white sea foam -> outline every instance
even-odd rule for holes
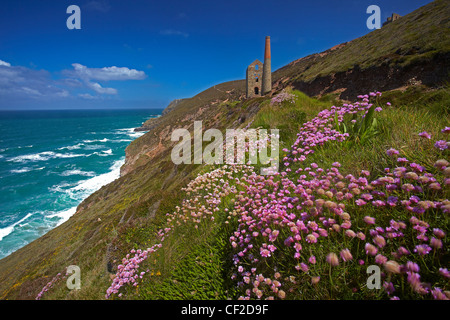
[[[81,181],[78,185],[65,191],[74,199],[79,199],[83,200],[83,199],[99,189],[103,186],[111,182],[120,177],[120,168],[124,162],[124,158],[115,162],[110,168],[111,171],[91,178],[87,180]]]
[[[12,173],[24,173],[36,170],[41,170],[45,168],[46,167],[40,167],[36,168],[30,167],[23,167],[19,169],[13,169],[9,171]]]
[[[109,156],[113,154],[112,151],[112,149],[107,149],[109,150],[104,150],[100,152],[95,152],[87,156],[90,156],[88,157],[95,155],[104,157]]]
[[[28,172],[34,169],[28,167],[24,167],[20,169],[14,169],[9,171],[12,173],[23,173]]]
[[[76,185],[77,185],[76,181],[75,183],[63,183],[56,185],[53,186],[48,189],[51,192],[58,192],[65,193],[67,189],[63,189],[65,188],[72,187]]]
[[[67,146],[59,148],[57,149],[60,150],[65,150],[63,149],[72,150],[80,149],[86,144],[82,143],[78,143],[78,144],[71,146]]]
[[[114,162],[114,163],[110,168],[111,171],[91,178],[86,180],[83,180],[74,185],[74,184],[65,183],[51,187],[48,191],[65,193],[67,195],[72,199],[80,202],[99,189],[103,186],[112,182],[116,179],[120,177],[120,168],[126,160],[122,159]],[[69,219],[76,211],[76,206],[67,209],[55,212],[47,212],[45,215],[46,218],[59,218],[55,227],[60,225]],[[8,234],[14,230],[5,230]],[[75,172],[80,170],[69,170]],[[21,220],[14,225],[21,222]],[[0,232],[2,232],[1,228]]]
[[[84,171],[76,169],[72,170],[67,170],[60,174],[62,176],[80,175],[83,176],[91,176],[89,177],[95,176],[95,172],[89,171]]]
[[[21,163],[23,163],[31,161],[33,162],[38,161],[46,161],[50,159],[57,158],[70,158],[87,156],[84,154],[77,154],[69,153],[65,154],[61,153],[57,153],[50,151],[46,151],[40,153],[24,155],[13,157],[7,160],[7,161],[11,161]]]
[[[9,226],[0,229],[0,241],[9,234],[14,231],[15,226],[18,225],[34,214],[30,213],[23,218]]]
[[[14,169],[9,172],[13,173],[20,173],[29,172],[33,170],[33,168],[24,167],[20,169]]]
[[[130,142],[134,140],[132,139],[119,139],[115,140],[111,140],[111,142],[115,143],[124,142]]]
[[[84,143],[88,143],[101,142],[106,142],[110,140],[106,138],[103,139],[99,139],[89,140],[83,140]]]
[[[124,128],[122,129],[118,129],[117,128],[116,133],[121,134],[125,134],[134,139],[135,139],[145,134],[146,133],[141,131],[139,132],[134,132],[134,129],[136,128]]]
[[[76,211],[76,207],[73,207],[66,210],[64,210],[45,216],[49,218],[58,217],[59,219],[55,227],[60,225],[69,219]]]
[[[63,193],[67,195],[72,199],[77,201],[81,201],[99,189],[103,186],[111,182],[120,177],[120,167],[124,164],[124,159],[114,161],[114,164],[110,167],[110,171],[106,173],[96,176],[86,180],[82,180],[74,184],[65,183],[53,186],[54,187],[49,188],[49,191],[54,192],[59,192]],[[75,170],[69,170],[72,171],[77,171]]]
[[[105,147],[104,145],[92,144],[94,145],[89,145],[85,146],[84,150],[95,150],[100,149]]]

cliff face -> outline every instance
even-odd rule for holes
[[[176,142],[170,142],[172,130],[179,128],[192,129],[194,120],[202,120],[204,129],[213,128],[224,129],[245,126],[259,110],[261,98],[245,100],[245,80],[239,80],[220,84],[206,90],[191,98],[175,100],[167,107],[162,116],[145,122],[140,130],[149,131],[126,148],[126,161],[121,170],[121,177],[93,194],[79,205],[77,213],[66,222],[35,241],[0,261],[0,299],[33,299],[42,288],[55,275],[69,265],[76,264],[83,270],[83,282],[89,289],[80,293],[70,292],[65,298],[103,298],[110,281],[111,273],[131,247],[143,244],[132,244],[133,234],[161,218],[179,200],[179,190],[199,172],[200,166],[174,165],[170,158],[171,149]],[[295,61],[273,73],[274,93],[290,85],[310,95],[338,94],[341,99],[349,99],[372,90],[386,90],[420,84],[436,87],[448,79],[450,43],[447,34],[450,26],[448,1],[436,1],[363,37],[322,52]]]
[[[148,130],[148,133],[131,143],[126,149],[126,161],[121,170],[121,175],[125,175],[137,167],[150,161],[158,154],[169,149],[174,143],[171,142],[171,135],[172,131],[178,128],[184,128],[188,129],[192,128],[194,120],[203,120],[203,125],[207,127],[217,126],[214,128],[220,128],[225,124],[220,121],[228,121],[221,118],[223,112],[227,114],[230,112],[228,106],[233,102],[243,98],[245,94],[245,81],[239,80],[220,84],[206,90],[191,98],[175,100],[164,110],[164,114],[160,117],[146,121],[139,130]]]
[[[428,60],[415,62],[405,66],[384,64],[380,66],[376,66],[363,69],[357,66],[348,70],[331,74],[326,76],[318,77],[311,81],[306,81],[296,80],[290,83],[292,87],[305,93],[311,96],[322,96],[331,93],[337,93],[341,99],[348,100],[352,100],[363,92],[371,92],[375,90],[382,91],[387,91],[409,86],[422,85],[430,87],[436,87],[442,85],[447,81],[449,72],[448,63],[450,56],[450,52],[434,55]]]

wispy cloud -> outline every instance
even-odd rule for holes
[[[62,88],[58,81],[53,80],[49,72],[45,70],[36,70],[21,66],[14,66],[7,62],[0,60],[0,100],[9,101],[7,100],[17,98],[21,99],[32,98],[67,97],[70,93],[64,88]]]
[[[177,30],[169,29],[164,30],[160,31],[160,34],[163,35],[171,36],[173,35],[177,36],[181,36],[185,38],[189,37],[189,34],[185,32]]]
[[[117,94],[117,89],[104,87],[96,81],[112,81],[141,80],[146,78],[145,72],[134,69],[130,69],[126,67],[117,67],[115,66],[99,68],[90,68],[78,63],[73,63],[73,70],[65,70],[63,73],[67,75],[74,80],[80,80],[89,88],[100,94],[106,94],[113,95]]]
[[[59,74],[64,76],[60,79],[54,79],[51,73],[45,70],[37,70],[22,66],[15,66],[8,62],[0,59],[0,106],[10,104],[16,101],[40,100],[45,101],[70,97],[76,97],[86,99],[94,99],[97,97],[107,95],[117,95],[118,91],[116,88],[106,87],[101,84],[102,82],[115,81],[141,80],[147,77],[144,71],[122,67],[113,66],[100,68],[90,68],[81,64],[77,63],[72,64],[73,69],[62,70]],[[79,93],[90,89],[92,93]]]
[[[113,95],[117,94],[117,90],[113,88],[106,88],[102,87],[99,83],[93,82],[88,82],[86,83],[88,87],[100,94],[106,94]]]
[[[108,12],[110,9],[111,8],[108,2],[104,0],[96,0],[94,1],[90,1],[86,3],[86,4],[81,7],[84,9],[86,9],[90,11],[96,11],[104,13]]]
[[[78,94],[78,96],[84,99],[91,100],[98,99],[98,97],[96,96],[94,96],[88,93],[81,93],[83,94]]]
[[[0,66],[4,66],[9,67],[11,66],[11,64],[2,60],[0,60]]]
[[[146,76],[145,72],[134,69],[130,69],[126,67],[115,67],[117,66],[98,68],[89,68],[85,66],[78,63],[72,64],[76,75],[83,79],[87,78],[88,79],[104,81],[117,80],[143,80]]]

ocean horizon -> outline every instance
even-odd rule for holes
[[[72,109],[70,110],[30,110],[0,111],[0,260],[48,232],[52,229],[68,220],[75,212],[78,205],[91,194],[120,176],[120,168],[125,160],[125,148],[135,139],[146,133],[133,131],[149,118],[160,116],[163,109]]]

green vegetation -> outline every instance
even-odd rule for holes
[[[314,55],[280,69],[273,74],[274,83],[284,77],[291,78],[277,88],[293,95],[295,100],[274,103],[267,97],[243,100],[245,81],[233,81],[215,86],[181,102],[166,115],[148,122],[152,130],[130,144],[126,151],[127,161],[121,178],[95,192],[78,207],[77,213],[66,222],[35,241],[0,261],[0,299],[34,299],[42,288],[69,265],[78,265],[82,271],[82,290],[69,291],[60,279],[43,295],[42,299],[103,299],[123,260],[132,251],[162,245],[139,264],[138,271],[144,273],[135,286],[128,284],[120,288],[121,296],[113,294],[114,299],[231,299],[249,295],[253,298],[261,293],[251,287],[260,279],[262,297],[270,297],[275,280],[283,284],[283,293],[278,290],[274,298],[303,299],[368,299],[389,298],[385,290],[370,290],[363,286],[367,278],[364,266],[375,263],[374,258],[364,253],[365,242],[346,236],[344,231],[328,230],[329,237],[319,237],[314,245],[306,241],[306,234],[302,236],[301,262],[308,263],[308,272],[303,271],[292,247],[283,245],[292,230],[271,220],[270,229],[280,231],[273,243],[277,247],[270,259],[255,261],[243,254],[239,263],[234,261],[240,247],[229,240],[244,229],[243,217],[253,209],[251,200],[259,200],[249,187],[250,183],[270,183],[267,179],[252,182],[252,168],[243,167],[236,171],[216,171],[216,167],[196,165],[174,165],[170,158],[171,147],[170,134],[176,128],[192,129],[193,121],[202,119],[205,128],[221,129],[250,127],[280,130],[281,158],[292,156],[292,147],[305,123],[315,118],[320,112],[342,104],[336,92],[313,98],[288,87],[296,79],[309,80],[358,66],[375,69],[384,64],[406,65],[418,60],[434,61],[435,56],[448,54],[449,8],[446,1],[438,0],[397,21],[322,56]],[[419,164],[442,183],[443,173],[435,165],[438,159],[448,159],[448,151],[435,148],[435,140],[449,140],[441,129],[449,125],[450,90],[448,85],[436,89],[416,85],[382,93],[367,116],[345,114],[342,120],[333,117],[334,129],[341,134],[348,134],[348,139],[314,146],[314,151],[301,161],[286,164],[282,160],[280,168],[293,183],[301,179],[296,170],[302,168],[304,174],[315,166],[326,169],[335,168],[344,177],[350,174],[358,178],[363,170],[368,172],[367,181],[375,181],[386,174],[386,167],[392,172],[400,163],[385,151],[394,148],[411,163]],[[351,219],[337,218],[329,207],[321,212],[327,218],[334,218],[339,225],[350,219],[354,232],[368,233],[370,228],[364,221],[365,216],[376,217],[376,225],[385,228],[394,220],[408,223],[408,236],[401,240],[386,239],[386,245],[378,249],[387,257],[401,245],[413,250],[419,242],[412,230],[411,213],[399,205],[394,208],[358,205],[355,198],[345,200],[345,209]],[[448,239],[448,214],[422,203],[428,210],[419,218],[430,225],[428,236],[433,237],[431,228],[443,229],[447,234],[442,238],[443,248],[416,258],[423,281],[447,291],[448,281],[439,275],[439,268],[447,268],[449,259]],[[390,277],[396,289],[395,295],[412,299],[431,298],[430,294],[419,297],[398,274]],[[449,198],[448,186],[443,183],[441,189],[427,189],[419,195],[423,200],[442,203]],[[330,251],[339,254],[346,247],[354,258],[333,269],[325,260]],[[254,240],[250,253],[260,257],[259,249],[270,242],[260,233]],[[311,192],[320,199],[334,201],[336,196],[325,191],[312,188]],[[251,270],[253,265],[265,276],[258,280]],[[394,196],[406,198],[412,195],[399,189]],[[238,270],[238,263],[251,274],[248,279]],[[426,131],[433,139],[423,138],[417,134]],[[395,259],[402,264],[407,262],[406,256]],[[313,254],[318,264],[308,262]],[[275,192],[270,184],[266,192]],[[163,242],[160,231],[166,229]],[[332,186],[339,184],[331,177]]]
[[[276,71],[273,78],[277,80],[283,77],[290,77],[294,80],[310,81],[317,77],[326,76],[330,74],[345,71],[357,65],[360,69],[372,68],[383,65],[392,65],[405,66],[414,62],[431,62],[434,56],[450,52],[450,40],[448,36],[450,9],[447,0],[437,0],[377,30],[371,32],[363,37],[358,38],[348,43],[344,47],[331,51],[326,51],[327,55],[315,56],[295,64],[288,65]]]
[[[236,177],[241,177],[244,171],[227,178],[221,176],[237,191],[232,194],[222,196],[213,220],[208,219],[190,220],[190,213],[200,211],[200,207],[209,206],[203,199],[209,194],[216,194],[219,187],[212,182],[221,177],[213,179],[206,188],[194,189],[183,198],[193,200],[193,206],[172,221],[179,219],[185,222],[178,225],[169,233],[161,248],[142,265],[139,270],[151,270],[150,274],[145,274],[137,286],[122,291],[126,299],[234,299],[247,294],[236,286],[236,280],[232,281],[236,268],[231,262],[233,248],[229,240],[239,225],[237,215],[233,213],[237,193],[244,190],[243,185],[234,183]],[[368,179],[373,180],[383,174],[386,167],[394,168],[398,165],[385,151],[391,147],[396,148],[412,162],[420,163],[431,173],[440,175],[434,163],[449,152],[438,152],[431,142],[417,135],[425,130],[436,139],[445,139],[445,134],[439,131],[447,124],[444,107],[439,114],[421,103],[438,96],[448,100],[447,88],[436,91],[422,92],[420,100],[406,99],[405,103],[375,111],[375,107],[382,105],[383,96],[364,118],[359,118],[354,126],[370,128],[376,118],[377,131],[361,139],[361,133],[371,131],[350,131],[350,143],[335,142],[319,148],[302,165],[294,166],[288,176],[297,179],[293,169],[308,167],[315,163],[324,168],[333,166],[334,162],[339,162],[341,175],[351,174],[358,176],[363,169],[371,173]],[[368,264],[375,264],[364,252],[364,242],[346,237],[344,230],[320,239],[316,246],[303,242],[305,254],[303,261],[307,262],[308,256],[314,256],[318,262],[306,273],[292,269],[297,263],[291,257],[290,248],[283,249],[282,241],[275,243],[279,250],[272,264],[263,270],[275,270],[282,275],[296,274],[289,285],[289,299],[384,299],[390,297],[384,290],[371,290],[365,287],[367,276],[365,269]],[[280,105],[272,105],[269,100],[264,101],[251,127],[276,128],[278,123],[286,125],[286,131],[281,135],[284,146],[291,144],[295,139],[299,120],[292,115],[295,109],[304,121],[310,120],[313,114],[321,111],[326,107],[323,102],[305,96],[297,91],[292,91],[297,98],[294,103],[284,103]],[[408,221],[412,215],[401,208],[394,209],[371,207],[361,207],[353,201],[347,203],[346,211],[352,216],[352,231],[368,233],[368,227],[362,219],[366,216],[376,217],[378,226],[388,226],[393,221]],[[446,280],[439,276],[438,269],[444,267],[449,255],[445,240],[444,249],[424,257],[418,262],[422,270],[428,270],[427,280],[442,288],[446,288]],[[343,245],[353,253],[353,260],[343,264],[344,270],[331,268],[324,262],[328,253],[341,251]],[[448,231],[448,218],[439,213],[430,213],[422,217],[434,228]],[[418,295],[405,289],[406,280],[399,280],[395,287],[402,286],[402,298],[417,299]],[[450,194],[446,192],[426,195],[426,199],[445,199]],[[398,247],[393,240],[389,240],[383,252],[395,251]],[[310,284],[311,276],[321,277],[319,284]],[[401,92],[388,92],[386,96],[397,99]],[[410,239],[405,239],[401,244],[411,249]],[[214,169],[205,167],[203,172],[209,172]],[[402,258],[401,262],[406,263],[411,258]],[[357,261],[365,261],[362,267]],[[173,212],[177,210],[174,203]]]

